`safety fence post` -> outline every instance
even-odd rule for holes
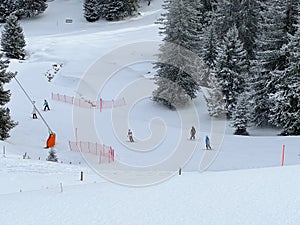
[[[103,102],[101,97],[100,99],[100,104],[99,102],[100,106],[99,104],[100,112],[102,112]]]

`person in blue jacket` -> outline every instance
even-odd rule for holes
[[[43,106],[44,104],[44,109],[42,110],[46,111],[47,110],[45,109],[50,110],[49,105],[49,104],[45,98],[44,102]]]
[[[205,142],[206,148],[207,150],[211,150],[212,149],[210,145],[210,140],[208,136],[205,137]]]

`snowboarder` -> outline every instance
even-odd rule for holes
[[[128,131],[128,135],[126,135],[130,138],[129,139],[130,142],[134,142],[133,138],[133,134],[131,130],[129,129]]]
[[[33,101],[32,104],[33,104],[32,117],[33,119],[37,119],[36,110],[36,108],[34,104],[35,104],[35,101]]]
[[[212,149],[210,145],[210,140],[208,136],[205,137],[205,143],[207,151],[208,150],[212,150]]]
[[[10,110],[7,106],[6,111],[6,115],[9,119],[10,117]]]
[[[190,140],[195,140],[196,129],[195,129],[193,125],[190,132],[191,137],[190,135]]]
[[[46,99],[45,98],[44,102],[43,106],[44,104],[44,109],[42,110],[46,111],[47,110],[45,109],[50,110],[49,105]]]

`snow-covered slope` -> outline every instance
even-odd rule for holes
[[[160,184],[142,188],[126,187],[99,180],[95,177],[89,175],[84,182],[79,181],[79,171],[73,166],[54,165],[37,162],[25,161],[17,167],[14,163],[20,163],[10,158],[0,158],[1,165],[6,165],[6,169],[1,169],[0,205],[1,209],[0,220],[2,225],[53,225],[79,225],[86,224],[93,225],[104,224],[113,225],[117,224],[124,225],[131,225],[152,224],[163,225],[167,224],[178,225],[202,224],[209,225],[225,225],[236,224],[251,225],[256,224],[267,225],[298,224],[300,217],[298,210],[300,198],[298,191],[300,187],[299,183],[295,177],[300,171],[299,166],[233,171],[227,172],[184,173]]]

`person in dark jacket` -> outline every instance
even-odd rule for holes
[[[6,115],[9,119],[10,117],[10,110],[7,106],[6,111]]]
[[[193,125],[190,132],[190,140],[195,140],[196,129],[195,129]]]
[[[128,131],[127,137],[128,136],[130,142],[134,142],[132,130],[131,132],[130,128]]]

